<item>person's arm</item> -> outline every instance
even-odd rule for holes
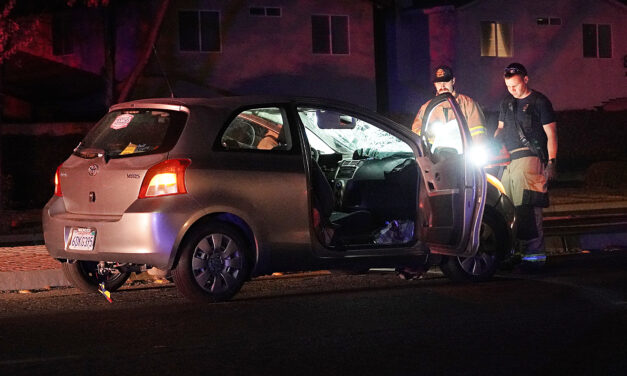
[[[498,121],[498,125],[493,137],[496,138],[497,138],[500,133],[502,132],[504,126],[504,122],[502,121]]]
[[[540,117],[540,120],[547,137],[547,144],[548,160],[555,159],[557,155],[558,141],[557,135],[556,116],[552,104],[549,99],[542,95],[540,95],[538,99],[538,109]]]
[[[412,131],[417,134],[421,136],[421,130],[424,113],[426,107],[429,102],[427,102],[420,108],[416,116],[412,125]]]
[[[543,128],[547,136],[547,140],[548,162],[545,168],[545,175],[548,181],[555,180],[557,175],[556,160],[558,144],[556,122],[555,121],[543,125]]]
[[[498,124],[494,134],[493,133],[493,138],[498,139],[498,136],[503,132],[504,126],[505,114],[504,105],[504,101],[500,103],[499,109]]]
[[[485,117],[481,108],[478,103],[469,98],[468,103],[465,103],[464,110],[469,130],[471,134],[473,141],[478,143],[482,143],[487,141],[487,130],[486,126]]]
[[[556,158],[557,154],[558,144],[558,140],[556,122],[553,122],[543,125],[543,128],[547,136],[547,144],[548,156],[549,160]]]

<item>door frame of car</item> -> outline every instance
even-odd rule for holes
[[[415,155],[421,172],[418,190],[420,199],[425,193],[428,198],[426,178],[424,168],[428,168],[433,165],[425,154],[425,147],[420,137],[409,129],[375,113],[371,114],[360,111],[357,107],[344,104],[340,106],[333,103],[311,100],[304,100],[292,103],[288,112],[289,119],[295,127],[302,146],[305,168],[307,172],[310,213],[310,231],[312,250],[315,255],[320,258],[335,258],[381,256],[425,255],[430,252],[448,255],[464,256],[476,252],[485,192],[485,177],[482,170],[468,166],[464,170],[465,174],[470,174],[464,178],[464,193],[468,192],[469,199],[464,201],[464,217],[473,219],[463,222],[468,223],[461,232],[458,240],[448,245],[424,242],[423,238],[428,232],[420,231],[420,238],[416,241],[407,245],[374,247],[354,249],[339,252],[323,245],[319,240],[313,228],[313,201],[311,192],[312,186],[310,179],[312,162],[310,153],[307,152],[309,146],[305,132],[305,128],[298,116],[297,107],[317,107],[330,110],[338,111],[371,123],[406,142],[411,148]],[[417,209],[417,231],[422,227],[423,219],[429,217],[429,213],[422,210],[419,202]],[[463,129],[464,134],[470,139],[465,120],[460,125]],[[452,104],[459,119],[461,112],[453,98]]]
[[[463,173],[463,179],[459,179],[457,187],[438,189],[440,166],[445,163],[452,163],[438,161],[435,156],[428,147],[429,143],[424,131],[420,137],[423,155],[417,159],[422,172],[426,199],[431,206],[442,207],[434,202],[448,199],[453,202],[456,194],[461,195],[461,200],[456,200],[463,203],[462,211],[451,206],[453,215],[460,213],[463,218],[455,218],[450,228],[445,228],[434,226],[430,223],[422,227],[423,231],[421,238],[425,239],[430,251],[438,254],[460,256],[472,256],[478,248],[480,231],[487,186],[485,173],[482,167],[475,164],[467,155],[472,146],[472,138],[465,118],[454,96],[449,93],[445,93],[436,96],[430,102],[425,111],[422,127],[423,131],[431,111],[446,102],[454,112],[462,141],[464,158],[451,162],[458,163],[458,167]]]

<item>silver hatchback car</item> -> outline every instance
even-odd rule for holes
[[[362,272],[372,267],[390,267],[410,271],[437,265],[453,280],[483,280],[492,277],[500,258],[510,252],[515,229],[514,209],[496,179],[489,176],[469,158],[472,141],[464,119],[454,99],[448,94],[435,97],[425,116],[422,137],[382,116],[348,104],[309,98],[235,97],[212,99],[148,99],[115,105],[93,128],[64,163],[56,170],[54,194],[43,210],[44,237],[49,254],[63,263],[62,268],[70,283],[85,291],[96,291],[101,282],[110,292],[120,287],[132,273],[153,269],[171,276],[181,293],[192,300],[219,301],[229,300],[250,277],[278,272],[326,269]],[[446,126],[442,125],[436,113],[444,109],[448,113]]]

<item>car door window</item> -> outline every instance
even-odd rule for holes
[[[266,107],[246,110],[239,113],[229,124],[226,128],[221,138],[221,143],[222,147],[228,150],[254,150],[273,151],[290,150],[292,146],[291,138],[289,132],[289,127],[285,126],[285,116],[283,110],[277,107]]]

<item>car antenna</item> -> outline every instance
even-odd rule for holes
[[[173,90],[167,75],[165,71],[164,71],[157,53],[156,47],[154,43],[153,44],[153,50],[156,60],[159,69],[165,80],[167,85],[170,92],[170,97],[173,98],[175,97]]]

